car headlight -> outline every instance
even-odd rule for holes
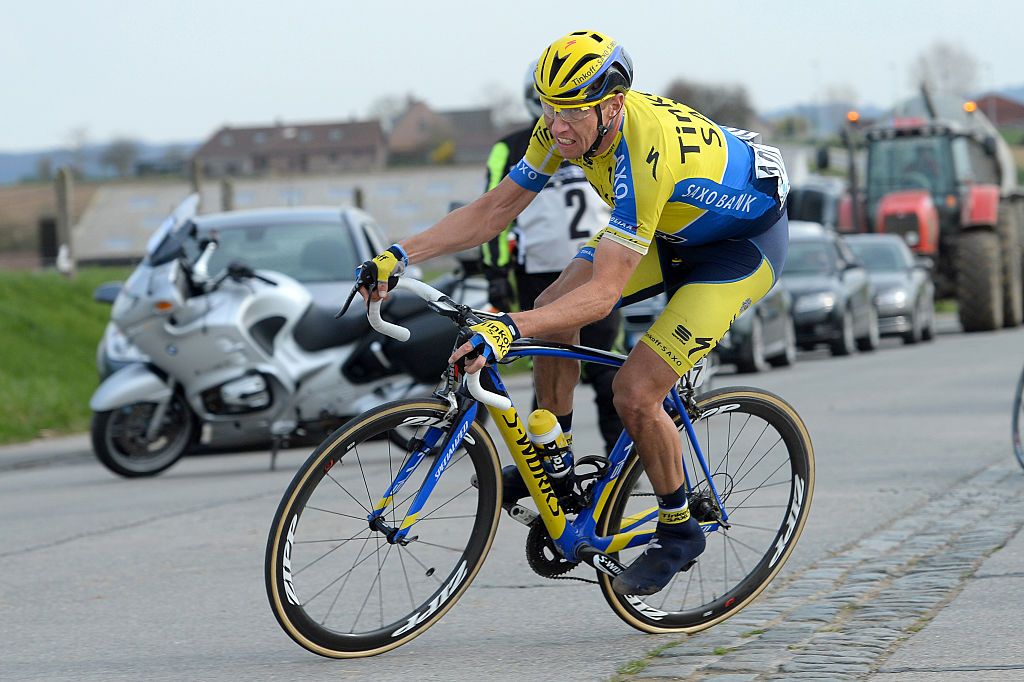
[[[834,292],[820,292],[816,293],[803,295],[797,298],[794,304],[794,312],[799,313],[804,313],[814,311],[829,311],[835,306],[836,298]]]
[[[902,289],[893,289],[879,293],[876,297],[876,304],[880,306],[901,308],[906,305],[908,298],[907,292]]]
[[[104,337],[104,347],[108,358],[115,362],[148,362],[150,357],[145,354],[135,345],[113,324],[108,324]]]

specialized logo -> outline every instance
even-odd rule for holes
[[[673,331],[673,335],[677,338],[683,343],[687,343],[692,337],[692,333],[686,328],[682,325],[677,325]]]
[[[429,604],[422,612],[413,614],[404,626],[391,633],[391,637],[397,637],[407,633],[414,628],[424,622],[455,594],[458,588],[467,576],[467,562],[463,560],[450,581],[436,594]]]
[[[793,496],[788,517],[786,523],[786,529],[780,536],[776,544],[776,551],[769,563],[769,567],[774,566],[781,557],[793,535],[796,528],[803,503],[804,497],[804,482],[798,475],[794,479],[794,485]]]
[[[509,428],[515,431],[515,442],[519,449],[526,457],[526,462],[531,475],[544,497],[546,507],[555,518],[561,515],[561,509],[552,487],[550,479],[545,471],[539,454],[526,433],[516,414],[511,422],[506,416],[502,414],[502,419]]]
[[[616,577],[624,571],[624,568],[616,562],[603,555],[596,555],[594,558],[595,567],[599,570],[611,576]]]
[[[710,349],[713,339],[710,337],[698,337],[693,340],[696,346],[687,353],[687,356],[690,357],[698,352]]]
[[[439,479],[441,475],[448,465],[454,452],[460,447],[462,441],[469,427],[471,422],[467,419],[461,428],[452,439],[448,448],[442,456],[437,466],[434,476],[435,480]]]
[[[282,563],[282,579],[284,584],[286,597],[290,603],[297,606],[301,605],[294,588],[291,567],[291,556],[298,519],[298,514],[292,517],[283,550]]]

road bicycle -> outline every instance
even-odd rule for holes
[[[491,547],[503,507],[510,517],[529,527],[525,550],[529,566],[542,577],[596,582],[614,613],[630,625],[647,633],[693,633],[718,624],[746,607],[775,577],[793,551],[808,517],[814,485],[813,449],[807,429],[795,410],[778,396],[756,388],[727,387],[696,397],[701,367],[684,376],[662,402],[680,430],[689,507],[707,535],[707,549],[658,594],[644,597],[618,595],[611,582],[648,544],[657,520],[657,502],[627,433],[622,433],[609,456],[578,455],[568,477],[549,477],[502,382],[500,366],[528,356],[547,356],[622,366],[625,356],[584,347],[520,338],[500,363],[490,363],[478,373],[464,374],[458,365],[448,368],[433,398],[404,400],[383,405],[354,418],[327,438],[299,468],[282,498],[270,530],[265,561],[266,586],[271,608],[284,631],[302,647],[326,657],[345,658],[378,655],[411,641],[443,617],[471,585]],[[488,431],[474,419],[483,404],[527,485],[535,508],[503,500],[498,451]],[[462,306],[422,282],[405,277],[398,284],[424,298],[433,312],[451,319],[465,333],[488,314]],[[380,318],[379,305],[369,306],[370,323],[381,332],[405,340],[407,331]],[[416,429],[408,448],[399,448],[388,434],[393,428]],[[596,580],[565,575],[582,564],[595,568]]]
[[[1024,468],[1024,446],[1022,446],[1021,429],[1021,425],[1022,411],[1024,411],[1024,371],[1023,369],[1016,385],[1012,417],[1011,432],[1015,455],[1020,465]]]

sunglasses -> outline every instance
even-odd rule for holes
[[[584,120],[589,114],[593,107],[589,106],[574,108],[565,108],[557,109],[548,103],[542,102],[542,106],[544,117],[549,120],[553,120],[556,115],[564,121],[570,123],[578,122]]]

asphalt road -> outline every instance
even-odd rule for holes
[[[296,450],[281,454],[278,472],[269,472],[266,452],[187,458],[163,475],[151,480],[122,480],[86,457],[54,458],[39,466],[0,471],[0,679],[91,680],[144,679],[262,680],[266,679],[437,680],[594,680],[610,678],[620,665],[678,637],[642,635],[616,618],[592,584],[547,581],[531,573],[522,554],[526,529],[504,517],[488,561],[465,596],[440,623],[408,645],[376,658],[341,661],[322,659],[299,648],[280,630],[268,607],[263,583],[263,558],[269,525],[285,485],[308,452]],[[955,333],[949,321],[936,341],[911,348],[886,339],[878,352],[835,359],[822,352],[802,354],[796,367],[753,376],[719,375],[717,384],[755,384],[785,396],[804,417],[815,443],[817,482],[809,524],[781,578],[791,576],[956,487],[958,483],[991,464],[1011,458],[1009,423],[1012,392],[1024,358],[1024,330],[968,335]],[[577,452],[596,451],[597,439],[585,389],[580,389],[575,432]]]

